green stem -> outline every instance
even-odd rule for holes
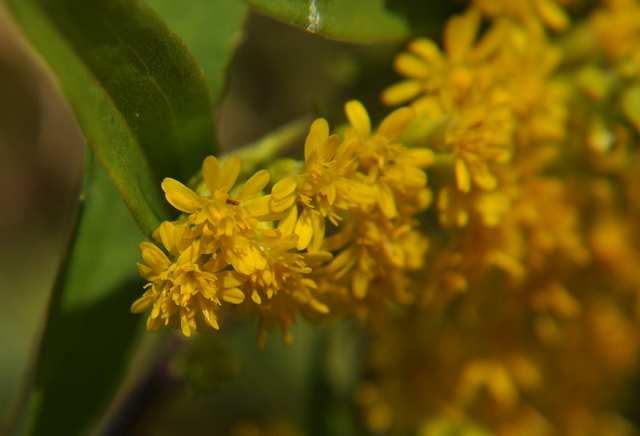
[[[256,142],[231,151],[231,152],[224,157],[238,156],[242,162],[242,173],[246,175],[250,174],[260,167],[265,165],[288,149],[295,141],[301,138],[308,129],[310,120],[307,116],[284,125],[273,132],[265,136]]]
[[[223,156],[222,160],[235,156],[239,157],[242,163],[241,172],[241,177],[250,175],[259,168],[265,166],[290,148],[296,140],[301,139],[308,128],[310,121],[310,117],[305,117],[292,121],[282,126],[253,143],[241,147],[230,151]],[[189,185],[193,187],[199,187],[202,183],[202,174],[199,172],[191,178]]]

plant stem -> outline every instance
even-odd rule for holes
[[[239,157],[242,163],[241,170],[241,177],[249,175],[256,171],[259,167],[264,166],[274,159],[281,155],[291,147],[297,139],[301,139],[308,127],[310,120],[309,116],[292,121],[282,126],[255,142],[230,151],[223,156],[222,160],[235,156]],[[198,187],[203,183],[201,171],[200,171],[191,178],[189,185],[193,187]]]

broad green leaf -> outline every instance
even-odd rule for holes
[[[148,4],[162,17],[170,28],[183,40],[202,67],[213,94],[214,102],[219,100],[224,82],[224,74],[234,52],[242,37],[242,27],[248,9],[244,1],[232,0],[191,0],[187,2],[182,2],[174,0],[147,0]]]
[[[128,362],[128,352],[135,340],[140,317],[129,314],[129,305],[140,293],[141,282],[136,276],[137,244],[144,237],[127,211],[127,205],[142,229],[148,236],[161,220],[170,216],[159,190],[162,177],[171,176],[187,179],[195,172],[205,154],[213,152],[212,96],[201,68],[175,33],[171,32],[152,9],[137,0],[99,0],[84,2],[69,0],[7,0],[8,10],[52,71],[73,109],[95,158],[88,160],[86,178],[75,234],[55,285],[33,373],[34,384],[26,389],[22,431],[36,435],[64,434],[69,435],[86,434],[97,416],[103,412]],[[213,83],[220,82],[229,54],[218,51],[213,56],[224,56],[209,65]],[[226,38],[237,31],[212,36],[224,39],[218,46],[234,46]]]
[[[371,43],[400,40],[416,34],[432,36],[439,29],[448,13],[455,7],[455,3],[449,0],[418,1],[414,0],[351,0],[347,1],[333,0],[245,0],[257,11],[286,23],[303,29],[308,32],[334,39],[359,43]]]
[[[87,140],[145,233],[150,234],[160,221],[170,216],[159,189],[160,179],[169,176],[187,179],[194,173],[203,157],[213,151],[212,142],[213,133],[211,96],[202,71],[181,40],[167,28],[155,12],[138,0],[7,0],[10,12],[53,71],[64,93],[72,105]]]
[[[28,416],[22,416],[22,433],[33,435],[71,435],[85,434],[92,422],[107,404],[127,363],[130,346],[134,342],[140,319],[128,312],[129,305],[141,289],[141,281],[135,276],[135,266],[139,256],[137,246],[143,236],[105,171],[88,153],[85,180],[77,216],[76,227],[68,247],[67,257],[58,274],[48,310],[48,316],[33,374],[33,384],[24,399],[28,402]]]

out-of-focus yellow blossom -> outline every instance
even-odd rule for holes
[[[152,242],[143,242],[140,274],[148,281],[143,295],[131,307],[136,313],[150,309],[149,329],[178,323],[187,337],[202,324],[218,329],[220,315],[231,305],[259,315],[262,333],[275,324],[287,332],[298,315],[354,315],[367,320],[369,337],[366,378],[354,398],[363,408],[365,422],[374,432],[436,434],[454,431],[502,436],[632,435],[629,424],[621,415],[615,398],[628,383],[640,359],[640,157],[640,3],[632,0],[604,0],[598,5],[582,4],[574,21],[562,8],[571,0],[474,0],[469,8],[446,23],[442,49],[430,40],[418,39],[396,58],[394,68],[406,79],[383,92],[383,102],[400,106],[374,126],[364,105],[354,100],[344,105],[348,124],[343,134],[333,134],[325,119],[314,121],[304,142],[304,162],[282,167],[277,182],[271,186],[269,173],[262,170],[234,189],[241,162],[230,158],[223,165],[210,156],[203,164],[204,187],[195,191],[170,178],[162,186],[170,203],[185,215],[158,228]],[[570,38],[584,38],[577,54]],[[404,303],[388,311],[388,301]]]
[[[632,71],[637,72],[640,67],[640,6],[636,0],[602,0],[604,5],[593,13],[589,22],[597,42],[609,60],[614,63],[632,64]]]
[[[325,287],[340,289],[345,283],[357,299],[364,299],[374,286],[378,292],[373,294],[389,295],[400,301],[408,301],[405,273],[419,269],[423,265],[424,255],[428,245],[425,235],[414,229],[418,224],[413,217],[428,206],[431,200],[431,195],[423,168],[433,163],[433,153],[427,149],[409,149],[400,142],[400,138],[414,117],[413,110],[406,108],[396,110],[384,119],[376,130],[372,131],[370,117],[363,105],[355,100],[346,104],[345,109],[350,126],[345,133],[345,143],[352,144],[358,170],[377,196],[374,207],[362,207],[350,209],[348,219],[339,231],[327,239],[325,249],[335,254],[333,261],[327,265]]]
[[[457,189],[466,193],[476,186],[486,191],[494,190],[497,186],[496,167],[507,166],[518,149],[543,143],[557,143],[563,139],[566,131],[568,89],[564,82],[552,76],[560,62],[560,50],[549,41],[543,30],[536,26],[522,27],[515,23],[495,21],[476,44],[480,23],[480,14],[473,8],[463,14],[452,18],[447,24],[444,37],[444,55],[432,41],[417,40],[409,45],[409,53],[402,53],[396,60],[396,71],[410,79],[386,90],[381,97],[387,104],[398,104],[418,98],[412,105],[420,116],[432,119],[437,126],[430,142],[432,148],[453,156],[453,173]],[[444,191],[442,202],[455,204],[456,193]],[[455,221],[459,224],[465,223],[469,211],[461,211]]]
[[[422,41],[409,44],[409,53],[398,56],[395,67],[408,80],[383,92],[383,100],[390,104],[410,103],[419,116],[431,122],[421,137],[413,135],[414,144],[434,149],[436,165],[428,170],[439,223],[425,260],[409,286],[418,303],[405,312],[389,314],[370,328],[374,335],[369,358],[371,381],[377,400],[362,406],[366,409],[385,407],[385,431],[427,428],[426,423],[468,422],[499,436],[530,435],[634,435],[629,423],[621,416],[614,397],[624,389],[639,360],[640,233],[637,224],[640,215],[637,132],[640,109],[637,67],[637,1],[602,1],[583,21],[579,34],[587,51],[569,53],[573,46],[547,33],[543,26],[571,34],[570,21],[557,2],[509,2],[477,0],[467,12],[448,21],[444,36],[445,55],[433,43]],[[475,45],[479,24],[477,7],[491,20]],[[458,37],[465,56],[453,55],[447,38]],[[484,166],[472,170],[473,157]],[[459,125],[460,136],[447,136]],[[460,151],[471,144],[476,144],[466,155]]]
[[[522,0],[518,1],[504,0],[474,0],[473,3],[490,17],[497,18],[508,18],[516,20],[527,25],[534,25],[540,22],[552,29],[558,31],[565,30],[568,26],[570,22],[569,16],[563,9],[561,0]]]
[[[481,22],[481,16],[477,10],[471,9],[465,13],[450,19],[446,26],[444,36],[444,52],[442,52],[435,42],[425,39],[417,39],[409,44],[408,51],[397,56],[394,64],[396,71],[407,79],[385,90],[382,95],[382,100],[390,106],[411,101],[419,97],[414,104],[419,113],[428,113],[442,104],[438,98],[442,97],[457,104],[466,98],[469,94],[477,89],[485,90],[493,85],[497,71],[491,66],[499,52],[502,40],[506,35],[504,26],[498,25],[491,28],[480,40],[476,41]]]
[[[372,133],[369,116],[363,105],[357,101],[349,101],[344,108],[351,125],[345,135],[345,141],[353,144],[359,170],[364,174],[367,185],[376,187],[378,209],[388,220],[402,216],[406,217],[414,215],[418,211],[423,210],[430,204],[431,194],[426,185],[427,180],[424,169],[433,163],[434,158],[432,150],[421,148],[411,149],[402,144],[400,138],[416,115],[410,108],[402,108],[393,112],[382,121],[376,131]]]

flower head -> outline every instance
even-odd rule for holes
[[[182,332],[187,337],[198,328],[199,321],[215,329],[219,329],[217,311],[223,301],[232,304],[240,304],[244,299],[244,293],[237,287],[240,283],[234,278],[231,272],[220,273],[214,262],[206,261],[201,252],[199,239],[189,243],[184,239],[185,225],[165,221],[154,234],[171,256],[176,256],[175,260],[171,260],[157,245],[145,241],[140,245],[143,261],[138,267],[140,273],[148,282],[145,286],[145,294],[133,303],[131,310],[137,314],[152,307],[147,323],[148,329],[152,330],[178,322]]]
[[[232,158],[221,166],[215,156],[205,158],[202,169],[205,186],[200,194],[173,179],[164,179],[162,186],[169,203],[187,215],[174,222],[164,222],[153,235],[167,250],[166,254],[154,244],[144,242],[141,247],[144,262],[139,268],[142,276],[148,280],[147,291],[132,307],[133,312],[141,312],[153,305],[148,325],[151,329],[170,324],[174,317],[179,317],[183,335],[188,336],[197,329],[199,318],[215,329],[219,329],[218,312],[223,303],[238,305],[248,300],[259,308],[259,312],[265,316],[278,316],[287,328],[295,313],[302,307],[308,307],[320,313],[327,313],[329,309],[314,296],[315,284],[308,276],[311,270],[306,263],[306,256],[296,250],[298,240],[296,236],[273,228],[269,215],[270,196],[260,194],[269,181],[269,174],[263,170],[256,173],[238,188],[234,189],[240,169],[240,161]]]
[[[502,0],[474,0],[474,4],[484,13],[490,17],[499,17],[512,19],[527,25],[534,25],[541,23],[556,31],[560,31],[565,30],[568,26],[570,21],[568,15],[561,6],[562,0],[522,0],[518,1]]]

